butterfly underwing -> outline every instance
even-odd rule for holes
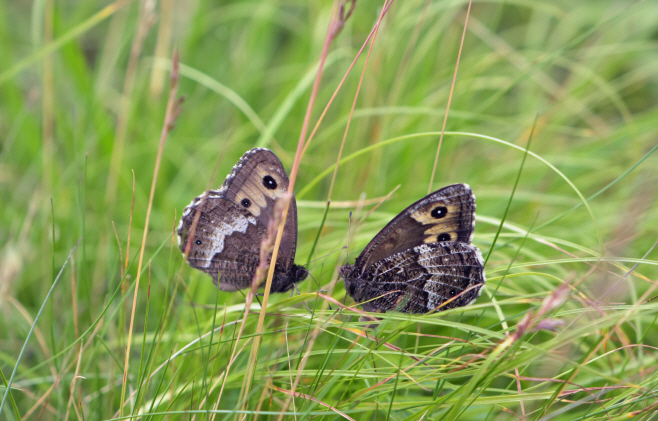
[[[288,191],[289,179],[280,159],[270,150],[263,148],[255,148],[245,152],[219,189],[207,191],[197,197],[184,209],[177,231],[180,248],[184,255],[188,246],[187,261],[190,266],[210,274],[218,288],[225,291],[234,291],[250,287],[256,269],[260,261],[260,249],[262,240],[266,237],[268,224],[274,218],[275,202]],[[297,211],[294,195],[290,202],[281,243],[276,262],[271,292],[283,292],[289,290],[296,283],[305,279],[309,273],[305,268],[294,264],[297,236]]]
[[[367,311],[382,312],[393,310],[410,313],[424,313],[449,309],[469,304],[478,298],[485,283],[484,263],[480,251],[470,243],[473,235],[475,220],[475,197],[467,184],[455,184],[436,191],[416,202],[400,213],[374,237],[352,265],[345,264],[340,271],[347,293]]]

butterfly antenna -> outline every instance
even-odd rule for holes
[[[309,274],[308,274],[313,281],[316,285],[318,288],[318,290],[320,290],[320,286],[321,287],[313,275],[309,272]]]
[[[290,294],[291,298],[296,291],[297,295],[301,295],[301,292],[297,284],[296,283],[292,283],[293,287],[293,290],[291,290],[291,296]],[[307,301],[303,301],[303,303],[305,307],[310,314],[312,315],[313,313],[306,302]]]

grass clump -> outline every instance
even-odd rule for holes
[[[649,2],[487,2],[414,1],[387,3],[368,0],[342,6],[311,2],[117,2],[11,4],[0,5],[0,141],[0,370],[3,419],[221,419],[524,420],[655,419],[656,377],[656,230],[658,84],[655,12]],[[172,235],[184,206],[205,189],[217,187],[243,151],[255,146],[270,147],[291,171],[304,126],[305,151],[294,174],[299,214],[298,264],[307,263],[313,277],[300,285],[300,295],[270,295],[260,327],[261,304],[255,300],[246,315],[244,295],[217,291],[206,275],[186,267]],[[478,207],[474,242],[487,258],[487,286],[476,304],[431,315],[384,314],[375,332],[367,329],[354,310],[337,310],[352,303],[337,278],[337,268],[354,257],[393,216],[431,190],[462,181],[473,187]],[[174,45],[180,53],[178,94],[168,97]],[[310,99],[314,102],[307,125],[304,120]],[[336,36],[327,43],[325,33],[330,26]],[[345,253],[351,211],[349,256]]]

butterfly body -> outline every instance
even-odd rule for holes
[[[357,259],[354,265],[344,265],[340,272],[348,294],[368,311],[384,312],[394,310],[410,313],[424,313],[467,305],[477,298],[485,281],[483,261],[480,251],[470,243],[475,220],[475,199],[470,188],[465,183],[446,187],[431,194],[408,207],[389,223],[368,245]]]
[[[210,190],[195,198],[184,210],[178,229],[179,245],[189,265],[210,274],[219,288],[226,291],[233,291],[249,287],[260,261],[260,249],[262,240],[267,237],[267,227],[274,217],[276,201],[286,194],[289,181],[283,165],[272,151],[262,148],[255,148],[245,153],[227,177],[219,190]],[[283,292],[291,288],[294,284],[305,279],[308,274],[305,268],[294,264],[297,233],[297,216],[295,200],[292,196],[290,203],[282,240],[275,266],[275,270],[271,292]]]

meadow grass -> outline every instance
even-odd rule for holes
[[[462,44],[468,1],[360,1],[335,37],[326,44],[327,27],[341,23],[331,2],[60,1],[0,2],[0,313],[0,419],[421,420],[656,420],[657,296],[658,153],[658,10],[652,2],[560,1],[475,2],[471,7]],[[312,277],[299,285],[300,293],[258,297],[247,307],[245,294],[217,291],[208,276],[185,265],[173,233],[183,208],[206,189],[218,187],[239,157],[255,145],[271,148],[291,171],[310,100],[314,101],[303,141],[313,132],[294,176],[299,220],[297,264],[307,264]],[[338,280],[338,268],[355,257],[389,220],[428,192],[453,183],[469,183],[478,199],[474,241],[486,258],[487,285],[474,305],[427,315],[386,313],[373,331]],[[170,78],[175,47],[181,56],[177,92],[172,92]]]

